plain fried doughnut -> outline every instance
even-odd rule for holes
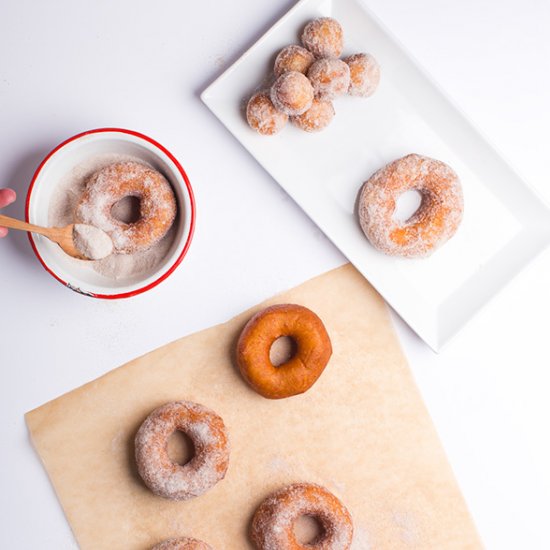
[[[238,340],[236,354],[237,363],[243,377],[254,390],[266,398],[277,399],[293,396],[307,391],[317,380],[326,366],[332,353],[332,349],[330,339],[320,318],[310,310],[302,306],[293,304],[281,304],[269,307],[253,316],[245,326]],[[287,335],[296,343],[297,349],[295,354],[286,362],[276,367],[271,363],[269,353],[274,340]]]
[[[222,419],[215,413],[202,405],[185,401],[168,403],[154,410],[143,423],[136,434],[135,443],[135,454],[138,471],[146,486],[156,495],[174,500],[186,500],[203,494],[224,478],[229,463],[229,445],[227,432]],[[191,460],[183,465],[173,462],[168,455],[167,446],[168,439],[177,430],[184,432],[193,442],[195,453]]]

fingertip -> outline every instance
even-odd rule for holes
[[[6,206],[12,203],[16,200],[17,196],[16,192],[12,189],[10,188],[6,188],[4,189],[0,189],[0,206]]]
[[[2,227],[0,227],[0,238],[1,238],[5,237],[8,233],[8,230],[6,228]]]

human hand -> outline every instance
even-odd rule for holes
[[[12,203],[16,200],[16,193],[11,189],[5,188],[7,189],[0,189],[0,208],[7,206]],[[5,227],[0,227],[0,238],[6,236],[8,231]]]

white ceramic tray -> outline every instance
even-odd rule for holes
[[[418,66],[360,0],[302,0],[275,24],[259,41],[202,93],[202,100],[374,286],[397,312],[430,347],[437,351],[485,304],[515,275],[550,243],[550,211]],[[308,20],[320,16],[332,16],[341,22],[345,35],[345,54],[363,51],[372,53],[382,65],[382,78],[378,91],[369,99],[346,97],[335,101],[337,116],[326,130],[317,134],[307,134],[289,125],[276,136],[266,137],[256,134],[246,123],[243,106],[252,92],[267,82],[276,53],[287,44],[298,42],[300,31]],[[453,239],[427,259],[413,260],[388,257],[373,249],[362,233],[355,214],[356,196],[363,182],[375,171],[390,161],[412,152],[434,157],[450,164],[462,179],[465,199],[464,221]]]

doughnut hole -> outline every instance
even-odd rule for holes
[[[271,99],[275,108],[279,111],[289,116],[294,116],[302,114],[311,107],[314,96],[314,91],[311,83],[305,75],[296,71],[289,71],[278,77],[271,89]]]
[[[348,91],[350,83],[350,68],[345,62],[339,59],[321,59],[312,64],[307,75],[313,87],[315,97],[323,101],[330,101],[346,94]]]
[[[310,21],[304,28],[301,39],[304,46],[318,58],[327,57],[338,58],[342,53],[344,41],[342,27],[335,19],[328,17],[323,17]]]
[[[298,45],[289,45],[280,51],[275,60],[274,69],[275,76],[278,77],[286,72],[294,71],[306,74],[309,68],[315,60],[313,54],[306,49]]]
[[[293,124],[304,131],[311,132],[321,131],[329,125],[335,114],[334,108],[331,102],[327,101],[322,101],[318,99],[314,99],[311,108],[301,115],[296,116],[291,119]]]
[[[353,96],[368,97],[372,95],[377,89],[380,79],[380,67],[377,61],[372,55],[365,53],[358,53],[345,58],[344,61],[350,68],[350,77],[349,94]]]
[[[281,336],[274,341],[270,349],[269,354],[270,361],[274,367],[278,367],[287,362],[297,353],[297,345],[295,340],[288,336]]]
[[[182,466],[190,462],[195,455],[195,448],[192,439],[185,433],[177,429],[169,438],[167,442],[167,452],[171,461]]]
[[[302,545],[312,545],[324,534],[324,530],[320,521],[316,517],[309,515],[302,515],[297,518],[294,523],[293,528],[294,535],[298,543]]]
[[[126,196],[114,204],[111,209],[111,214],[114,219],[120,222],[127,224],[136,223],[141,217],[141,200],[135,196]]]
[[[247,121],[250,127],[262,135],[273,135],[277,133],[284,127],[288,120],[288,116],[278,111],[274,106],[268,92],[263,91],[257,93],[252,96],[247,105],[246,114]]]
[[[412,189],[407,191],[406,191],[399,196],[395,202],[395,208],[392,217],[396,222],[405,223],[413,217],[418,211],[422,204],[423,198],[422,194],[418,190]]]

